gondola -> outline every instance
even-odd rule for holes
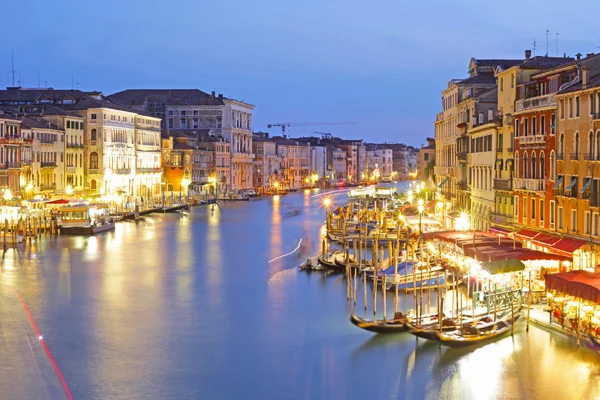
[[[370,320],[364,319],[352,314],[350,317],[350,321],[356,326],[362,329],[375,333],[382,334],[386,334],[401,333],[406,331],[405,323],[406,321],[406,316],[402,315],[400,318],[389,320]]]
[[[412,323],[415,321],[407,321],[405,324],[408,332],[418,337],[433,341],[437,340],[437,333],[440,332],[439,327],[439,320],[433,320],[433,319],[419,325]],[[472,323],[473,319],[464,318],[461,325],[456,317],[454,318],[444,318],[442,321],[442,332],[448,332],[455,331],[466,324]]]
[[[436,332],[437,339],[442,344],[449,347],[458,348],[462,348],[492,341],[511,331],[512,327],[511,319],[513,318],[509,315],[503,319],[482,324],[483,325],[466,327],[460,330],[444,333]],[[521,313],[514,313],[514,321],[516,323],[520,317]]]
[[[337,250],[336,251],[332,253],[330,257],[327,257],[322,254],[319,255],[318,259],[319,263],[325,267],[326,268],[339,270],[340,268],[335,262],[338,256],[343,255],[343,251]]]

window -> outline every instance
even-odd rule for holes
[[[597,213],[593,213],[592,222],[593,236],[599,236],[599,221],[600,223],[599,214]]]
[[[559,113],[560,111],[560,118],[561,120],[565,118],[565,104],[564,99],[561,99],[560,102]]]
[[[531,130],[532,135],[536,135],[537,133],[537,121],[536,117],[534,117],[530,120],[532,121],[531,124],[532,125]]]
[[[503,78],[500,78],[500,92],[503,92],[503,85],[504,87],[503,82]]]
[[[546,179],[545,157],[545,154],[543,150],[542,150],[540,155],[539,168],[539,178],[542,179]]]
[[[564,208],[560,206],[558,208],[558,229],[562,230],[563,228],[564,230]]]
[[[535,179],[537,179],[537,164],[536,153],[534,152],[532,152],[531,161],[531,174],[530,178]]]
[[[528,154],[526,151],[523,156],[523,168],[522,177],[525,178],[529,178],[529,169]]]
[[[194,110],[193,113],[194,116],[197,116],[198,114],[198,110]]]
[[[173,118],[169,118],[168,122],[168,126],[171,130],[174,126],[174,122]]]
[[[593,159],[594,145],[594,135],[593,131],[590,131],[588,137],[588,142],[587,149],[586,160],[591,160]]]
[[[549,218],[550,216],[550,228],[553,229],[554,229],[555,223],[555,219],[556,205],[554,200],[551,200],[550,203]]]
[[[589,97],[589,114],[590,116],[593,115],[595,108],[595,96],[594,94],[590,94]]]
[[[91,114],[90,118],[92,119],[90,120],[96,120],[97,118],[97,114],[93,113],[95,114]]]
[[[517,221],[518,221],[519,211],[519,198],[518,196],[514,196],[514,220]]]
[[[550,132],[551,134],[555,134],[556,132],[556,116],[557,115],[553,114],[551,116],[550,128]]]
[[[90,152],[90,164],[89,168],[92,169],[98,169],[98,155],[96,152],[92,152],[91,154]]]
[[[576,232],[577,228],[577,210],[573,209],[574,210],[571,210],[571,221],[570,227],[572,232]]]
[[[532,198],[531,201],[531,218],[533,222],[536,218],[536,198]]]
[[[561,133],[559,141],[559,158],[564,160],[565,141],[565,138],[564,133]]]
[[[173,110],[169,110],[168,113],[169,116],[173,116],[174,115],[174,111]]]
[[[70,129],[71,127],[71,121],[67,120],[67,124],[66,125],[67,129]]]
[[[542,115],[540,118],[540,134],[545,134],[545,116]]]
[[[576,96],[578,97],[575,97],[575,117],[580,117],[580,96]]]
[[[90,140],[97,140],[97,130],[94,128],[95,129],[91,129]]]
[[[540,198],[539,220],[539,226],[542,227],[544,226],[545,210],[545,200]]]
[[[591,214],[589,211],[585,211],[584,216],[584,234],[589,235],[591,234]]]
[[[515,74],[511,74],[511,88],[514,88],[515,82]]]
[[[515,121],[514,134],[514,136],[517,137],[519,136],[519,121],[517,118]]]
[[[519,177],[519,153],[517,152],[515,152],[514,159],[514,175],[517,177]]]
[[[429,161],[429,153],[424,153],[424,161]]]
[[[576,132],[573,146],[573,159],[578,159],[579,157],[579,149],[580,141],[579,134],[580,133]]]
[[[182,118],[180,120],[180,125],[181,127],[185,127],[186,125],[186,119]]]
[[[527,218],[528,214],[528,201],[527,197],[524,197],[523,200],[523,223],[526,223]]]
[[[568,108],[569,118],[573,118],[573,100],[574,99],[570,98],[568,100]]]
[[[528,135],[529,127],[529,123],[528,118],[524,118],[523,123],[523,135],[526,136]]]

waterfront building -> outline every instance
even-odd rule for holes
[[[373,174],[376,170],[376,179],[380,180],[383,178],[391,179],[393,175],[393,150],[385,147],[385,145],[371,144],[367,146],[366,160],[365,165],[368,165]]]
[[[214,91],[210,94],[194,89],[129,89],[110,95],[109,98],[154,116],[165,119],[163,126],[163,137],[169,137],[170,130],[189,130],[210,129],[217,136],[223,136],[230,144],[230,165],[228,181],[231,190],[252,188],[253,161],[254,157],[252,153],[252,133],[253,105],[237,100],[223,97],[222,93],[217,96]]]
[[[298,189],[306,185],[306,179],[310,179],[311,174],[310,167],[310,146],[306,145],[300,141],[293,139],[288,139],[277,136],[273,138],[276,144],[276,149],[280,162],[279,174],[281,187],[289,189]]]
[[[327,173],[327,146],[320,144],[309,147],[310,155],[310,161],[311,179],[315,185],[319,182],[325,182],[326,177]]]
[[[347,179],[347,167],[346,160],[347,154],[345,150],[334,146],[330,146],[328,150],[328,172],[327,176],[330,183],[335,184],[343,182]]]
[[[279,186],[279,171],[282,162],[281,158],[277,153],[277,145],[275,141],[268,138],[268,134],[259,132],[254,134],[252,145],[255,156],[254,163],[254,173],[253,180],[255,189],[260,193],[273,190],[276,181]]]
[[[358,183],[361,178],[363,170],[361,167],[361,160],[366,159],[366,148],[363,140],[350,140],[336,139],[334,143],[335,143],[337,147],[346,151],[346,164],[345,181],[349,183]]]
[[[176,130],[172,130],[170,138],[162,139],[162,145],[161,149],[162,153],[164,193],[165,196],[170,197],[178,196],[179,197],[187,196],[192,182],[193,174],[193,166],[192,161],[199,158],[197,147],[197,138],[189,137]]]
[[[13,195],[21,193],[21,146],[23,142],[23,138],[21,130],[21,120],[14,116],[0,113],[0,188],[3,190],[10,189]]]
[[[158,195],[158,191],[162,183],[162,179],[163,169],[161,165],[161,142],[160,119],[155,117],[150,117],[144,114],[136,114],[134,118],[135,122],[134,141],[135,139],[135,159],[134,172],[135,180],[134,182],[135,194],[140,197],[142,203],[144,197],[148,199]]]
[[[443,197],[453,206],[457,203],[458,186],[459,182],[464,185],[460,187],[465,192],[465,176],[460,174],[469,169],[465,167],[468,150],[464,148],[457,152],[458,138],[463,137],[461,144],[465,141],[469,122],[479,117],[479,110],[473,115],[473,110],[465,105],[461,106],[462,118],[458,115],[460,103],[471,98],[496,85],[496,81],[494,77],[494,68],[498,66],[508,67],[519,63],[523,60],[499,60],[489,59],[479,60],[472,57],[469,64],[469,77],[465,79],[453,79],[448,82],[447,86],[442,92],[442,105],[443,111],[437,114],[435,124],[436,154],[436,165],[434,170],[436,178],[436,184],[440,190]],[[458,162],[462,164],[461,171],[457,171]],[[464,200],[462,206],[466,206]]]
[[[230,179],[231,175],[230,171],[231,167],[231,156],[230,143],[225,140],[223,136],[214,134],[213,129],[201,129],[194,133],[198,135],[198,145],[199,147],[208,149],[212,154],[212,162],[211,169],[209,173],[209,183],[211,178],[214,178],[214,190],[218,190],[219,193],[226,193],[231,190],[231,183]]]
[[[600,55],[590,54],[582,59],[579,54],[574,62],[536,76],[537,79],[547,78],[557,85],[561,84],[555,96],[558,105],[557,150],[556,178],[554,185],[556,200],[556,230],[561,236],[573,238],[570,248],[561,247],[557,250],[572,253],[575,269],[586,268],[592,270],[600,261],[599,256],[600,250],[596,244],[600,236],[600,202],[600,154],[600,80],[598,76],[600,72]],[[527,168],[523,158],[524,168]]]
[[[427,137],[427,147],[423,143],[419,151],[417,166],[418,173],[417,175],[418,179],[422,181],[429,181],[433,176],[433,171],[435,164],[435,138]]]
[[[53,106],[46,106],[42,112],[43,118],[57,125],[59,129],[64,130],[64,179],[65,191],[69,186],[72,193],[84,194],[84,118],[80,115],[74,112]],[[35,141],[33,145],[38,145]]]
[[[29,117],[23,116],[21,119],[21,127],[25,131],[27,136],[32,138],[31,149],[31,163],[29,167],[25,167],[24,179],[20,182],[22,186],[27,187],[31,182],[34,192],[43,194],[48,197],[55,193],[65,193],[65,165],[64,161],[65,155],[65,130],[58,125],[48,120],[39,117]],[[16,167],[21,168],[22,164],[20,158]],[[22,143],[22,137],[18,140]]]
[[[556,229],[555,219],[556,201],[553,188],[556,181],[556,102],[555,95],[561,85],[561,73],[555,71],[565,65],[569,71],[575,69],[567,66],[572,63],[573,59],[564,57],[530,57],[531,51],[526,51],[526,61],[504,74],[510,74],[504,79],[506,90],[516,79],[514,107],[509,114],[511,123],[509,128],[514,135],[514,175],[512,183],[513,193],[513,207],[509,209],[516,228],[527,228],[530,232],[543,231],[552,231]]]

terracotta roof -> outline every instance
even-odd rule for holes
[[[519,64],[523,62],[522,58],[518,60],[500,59],[478,59],[472,58],[478,66],[490,66],[494,67],[498,66],[502,68],[508,68]]]
[[[581,80],[580,81],[573,85],[569,87],[558,92],[557,94],[562,94],[574,92],[581,90],[583,90],[583,88]],[[600,87],[600,75],[597,75],[591,78],[590,78],[586,87],[586,89],[594,88],[596,87]]]
[[[58,126],[51,122],[38,117],[34,118],[25,116],[21,118],[21,122],[22,127],[29,128],[47,129],[60,130]]]
[[[173,149],[178,150],[196,150],[196,148],[188,145],[188,144],[182,142],[174,141],[173,145]]]
[[[565,65],[571,63],[575,61],[575,59],[570,57],[555,57],[537,56],[525,61],[518,65],[519,68],[528,69],[543,69],[554,68]]]
[[[223,97],[213,96],[212,95],[197,89],[128,89],[108,96],[107,97],[124,104],[139,105],[146,105],[153,102],[164,103],[171,105],[224,105],[223,100],[228,99]]]
[[[56,90],[52,88],[35,88],[31,89],[25,88],[9,88],[5,90],[0,90],[0,101],[19,101],[36,102],[42,99],[50,99],[55,101],[57,100],[66,99],[81,100],[89,97],[89,95],[82,91],[78,90]]]
[[[474,76],[461,80],[458,85],[481,84],[493,84],[497,83],[495,78],[494,73],[480,73]]]

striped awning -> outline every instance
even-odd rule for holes
[[[444,186],[449,180],[451,178],[447,177],[438,185],[438,188],[440,188]]]

